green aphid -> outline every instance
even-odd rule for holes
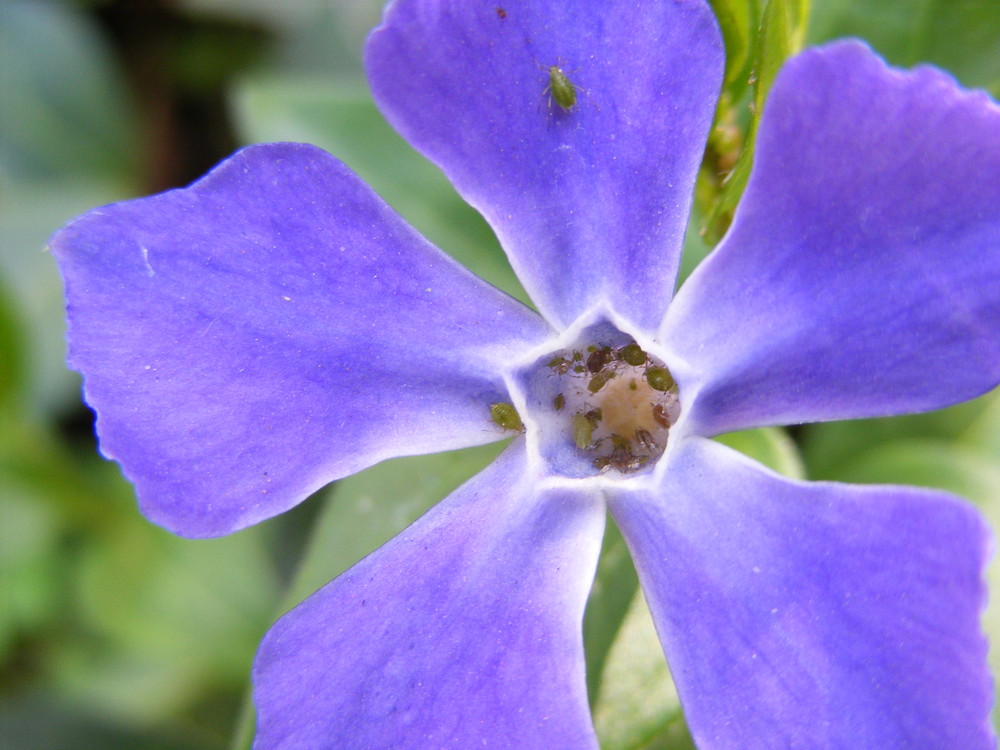
[[[552,65],[547,68],[549,82],[546,91],[559,107],[568,113],[577,104],[577,89],[560,66]]]
[[[578,362],[582,360],[582,354],[579,350],[574,350],[572,357],[573,362]]]
[[[567,373],[571,365],[570,361],[564,357],[560,356],[556,356],[549,360],[546,366],[556,373],[561,375]]]
[[[614,377],[614,373],[609,371],[601,372],[593,376],[588,383],[587,388],[592,393],[596,393],[607,384],[608,381]]]
[[[675,381],[667,369],[662,367],[649,367],[645,373],[646,380],[651,388],[663,392],[667,391],[675,386]]]
[[[573,417],[572,423],[573,439],[578,449],[585,450],[590,447],[594,429],[594,422],[584,414],[579,413]]]
[[[490,405],[489,410],[491,418],[498,426],[505,430],[520,432],[524,432],[524,427],[521,419],[516,409],[512,404],[504,402],[496,403]]]
[[[628,364],[637,367],[643,365],[647,360],[647,354],[634,342],[622,348],[619,352],[620,357]]]
[[[560,411],[564,408],[565,404],[565,398],[564,394],[560,393],[555,396],[553,400],[553,406],[556,411]]]

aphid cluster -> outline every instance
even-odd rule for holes
[[[592,466],[602,473],[610,469],[625,473],[638,471],[661,455],[665,447],[669,428],[676,419],[678,409],[676,385],[668,369],[654,360],[635,341],[624,345],[594,344],[582,349],[565,350],[546,361],[546,367],[563,381],[552,401],[552,408],[559,413],[570,403],[569,424],[574,444],[579,451],[593,457]]]

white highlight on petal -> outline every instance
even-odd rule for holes
[[[144,246],[140,246],[140,249],[146,270],[146,275],[150,277],[154,276],[155,272],[150,263],[149,262],[149,250]]]

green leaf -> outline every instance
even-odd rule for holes
[[[49,691],[37,690],[5,696],[0,706],[0,737],[3,741],[3,747],[18,750],[51,750],[55,748],[71,748],[75,750],[200,750],[209,750],[217,745],[200,738],[187,727],[181,732],[172,732],[164,728],[117,723],[101,709],[87,711],[83,707],[70,704]]]
[[[685,235],[684,244],[677,284],[678,289],[698,265],[708,256],[710,249],[700,231],[702,220],[697,205],[693,205]]]
[[[861,36],[894,65],[909,67],[922,62],[929,62],[949,70],[966,86],[986,88],[995,96],[1000,96],[1000,14],[996,0],[896,0],[892,3],[881,0],[827,0],[817,4],[809,36],[812,44],[847,36]]]
[[[633,597],[619,632],[609,652],[602,676],[599,696],[593,708],[593,717],[602,750],[694,750],[683,716],[679,700],[644,596],[640,590]]]
[[[0,181],[3,205],[0,215],[0,272],[28,335],[24,354],[25,386],[22,399],[28,409],[39,413],[64,407],[71,399],[78,400],[79,380],[64,367],[62,287],[53,259],[42,250],[52,233],[73,216],[100,203],[129,196],[137,162],[137,127],[123,92],[128,90],[105,43],[87,15],[72,4],[15,1],[0,3],[0,125]]]
[[[0,557],[0,585],[12,592],[0,629],[3,641],[19,635],[40,646],[33,669],[44,677],[45,689],[86,711],[120,722],[166,721],[222,691],[238,692],[246,679],[251,658],[274,610],[278,583],[264,544],[264,529],[256,528],[222,539],[187,541],[151,525],[137,513],[134,492],[115,465],[99,458],[95,452],[72,453],[42,425],[23,414],[0,409],[0,527],[4,535]]]
[[[771,427],[725,434],[716,438],[717,441],[737,450],[782,474],[795,479],[802,479],[806,477],[805,467],[796,445],[784,429]]]
[[[125,183],[112,180],[95,180],[75,176],[60,180],[38,181],[15,180],[0,167],[0,183],[3,187],[3,207],[0,213],[0,274],[4,279],[11,303],[18,313],[26,334],[22,361],[25,373],[24,387],[20,390],[23,405],[37,414],[56,410],[79,400],[79,377],[65,366],[64,318],[65,312],[62,285],[54,258],[45,249],[49,237],[64,222],[95,205],[129,196]]]
[[[0,97],[11,106],[0,106],[0,165],[18,177],[49,178],[72,172],[90,175],[117,175],[134,164],[137,143],[133,118],[123,94],[128,88],[114,65],[110,51],[85,14],[71,4],[9,1],[0,5]]]
[[[18,637],[34,631],[41,631],[57,614],[62,592],[62,570],[67,560],[60,548],[62,524],[53,507],[24,486],[14,480],[6,466],[0,464],[0,589],[3,593],[3,605],[0,609],[0,664],[6,668],[16,653],[14,649]]]
[[[818,479],[839,479],[845,469],[876,445],[912,437],[935,438],[959,440],[978,422],[984,420],[982,429],[989,431],[989,420],[983,414],[995,414],[1000,402],[1000,389],[979,398],[945,409],[926,413],[887,418],[841,421],[809,425],[803,428],[800,444],[810,477]],[[971,431],[965,439],[974,440]]]
[[[1000,390],[996,390],[987,396],[972,403],[983,408],[979,414],[963,426],[956,439],[961,446],[975,451],[1000,466]]]
[[[760,34],[757,41],[758,45],[756,55],[754,95],[753,94],[754,109],[751,122],[758,123],[763,110],[766,98],[781,67],[786,59],[795,51],[795,37],[798,32],[791,14],[795,13],[792,3],[785,0],[769,0],[766,5]]]
[[[2,272],[0,272],[0,410],[17,408],[14,402],[22,398],[21,392],[26,383],[25,338],[18,315]]]
[[[1000,466],[984,455],[943,440],[914,437],[875,446],[857,456],[848,464],[842,467],[839,473],[843,481],[858,483],[885,483],[911,485],[944,489],[972,500],[989,514],[1000,513]]]
[[[711,4],[723,36],[726,52],[726,70],[723,87],[730,88],[741,79],[750,61],[750,54],[752,42],[752,29],[756,22],[756,9],[746,0],[711,0]],[[752,5],[757,6],[755,1]]]
[[[639,581],[629,551],[617,526],[609,519],[606,529],[595,578],[586,607],[583,624],[588,692],[592,706],[600,699],[603,673],[610,648],[617,638],[631,603],[639,589]]]
[[[83,638],[61,646],[56,663],[61,690],[78,703],[113,709],[115,716],[128,721],[161,721],[189,709],[221,684],[236,690],[245,683],[255,650],[269,622],[277,595],[277,579],[265,547],[266,529],[254,528],[223,538],[207,540],[185,540],[147,524],[130,505],[123,509],[117,525],[92,538],[77,564],[77,595],[86,628],[107,645],[97,652]]]

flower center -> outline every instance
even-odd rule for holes
[[[550,353],[522,371],[521,380],[537,434],[539,452],[555,474],[579,478],[607,473],[626,475],[650,469],[666,448],[670,427],[676,422],[680,410],[676,383],[666,366],[625,335],[615,331],[611,335]]]
[[[657,459],[665,450],[669,430],[679,413],[676,386],[667,368],[660,362],[652,358],[635,343],[631,342],[618,347],[607,344],[592,344],[583,349],[572,349],[559,352],[548,361],[547,366],[559,380],[559,391],[553,398],[553,407],[566,415],[566,426],[576,448],[598,472],[613,470],[624,474],[638,471]]]

